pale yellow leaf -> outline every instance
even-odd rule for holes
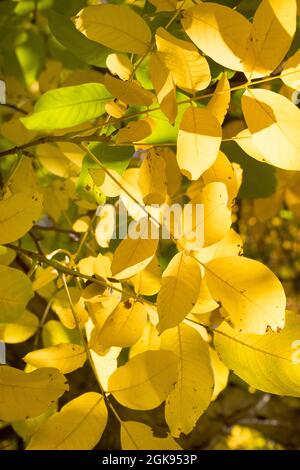
[[[137,82],[129,81],[125,82],[110,75],[106,74],[104,77],[104,84],[108,91],[116,98],[126,104],[134,105],[141,106],[139,105],[149,106],[152,104],[154,97],[153,93],[148,90],[143,89]]]
[[[190,313],[193,315],[204,314],[210,312],[215,309],[218,308],[219,304],[213,299],[208,288],[206,281],[205,276],[202,278],[199,295],[196,302],[194,307],[193,308]]]
[[[122,450],[181,450],[181,448],[176,442],[169,434],[165,437],[161,438],[155,437],[152,429],[148,426],[142,423],[133,421],[127,421],[121,423],[121,444]]]
[[[177,162],[175,153],[168,147],[162,147],[160,148],[156,148],[156,150],[159,154],[165,161],[166,165],[166,172],[168,192],[169,196],[173,196],[181,189],[181,182],[182,178],[180,170]]]
[[[206,2],[183,11],[182,23],[185,31],[197,47],[216,62],[232,70],[243,71],[243,66],[242,61],[251,28],[251,23],[241,14],[229,7],[214,3]]]
[[[177,86],[190,93],[193,93],[205,89],[209,84],[211,79],[210,70],[206,59],[200,55],[196,47],[190,42],[179,39],[167,32],[164,28],[161,27],[156,30],[156,41],[157,49],[161,54],[160,56],[168,70],[170,71]]]
[[[177,111],[176,92],[176,88],[175,83],[170,71],[167,68],[163,60],[163,54],[156,51],[151,54],[150,61],[150,75],[153,86],[157,96],[157,99],[160,105],[162,112],[166,115],[169,120],[172,125],[176,119]]]
[[[50,283],[58,277],[58,271],[49,265],[47,268],[39,268],[37,269],[35,274],[35,278],[32,284],[32,287],[34,291],[38,290]]]
[[[114,253],[114,255],[111,267],[113,277],[119,280],[129,278],[143,270],[151,261],[156,252],[158,244],[158,239],[151,236],[151,234],[156,233],[156,230],[153,223],[151,222],[146,217],[138,221],[132,222],[134,230],[141,234],[141,237],[136,239],[130,237],[130,232],[128,237],[121,241]]]
[[[17,145],[21,145],[25,144],[34,139],[37,134],[36,132],[26,129],[22,123],[19,118],[12,118],[12,119],[3,123],[0,127],[1,135],[10,141]]]
[[[300,397],[300,367],[299,338],[300,316],[292,312],[286,312],[286,324],[283,330],[278,333],[268,331],[265,335],[261,336],[253,334],[243,334],[233,329],[224,322],[218,328],[215,332],[214,339],[215,347],[222,361],[240,377],[256,389],[275,394]]]
[[[300,49],[298,49],[296,53],[288,59],[285,63],[281,74],[281,78],[284,83],[288,86],[296,90],[300,90]]]
[[[249,89],[244,94],[242,98],[242,105],[243,113],[254,143],[267,162],[275,166],[288,170],[300,170],[300,135],[299,131],[300,111],[293,103],[283,96],[271,91],[262,89]]]
[[[147,351],[136,356],[131,359],[124,365],[118,368],[110,377],[108,390],[120,404],[129,408],[141,410],[146,410],[155,408],[161,404],[167,397],[177,379],[178,371],[178,358],[173,352],[160,350],[161,351]]]
[[[214,379],[210,361],[209,349],[207,344],[196,330],[190,326],[183,324],[176,328],[163,332],[161,348],[171,350],[178,356],[179,362],[179,372],[178,379],[173,389],[166,400],[165,414],[166,420],[171,432],[174,437],[179,437],[181,433],[188,434],[191,432],[200,416],[204,413],[210,403],[214,384]]]
[[[261,153],[256,145],[248,128],[246,128],[238,133],[233,139],[244,151],[246,153],[250,156],[261,162],[265,162],[266,160],[263,154]]]
[[[37,221],[42,211],[43,198],[41,193],[37,192],[30,191],[26,192],[20,192],[0,201],[0,244],[6,244],[18,240],[26,234]]]
[[[6,322],[10,322],[21,316],[24,312],[25,308],[29,301],[33,296],[33,292],[30,280],[23,272],[17,269],[1,265],[0,266],[0,303],[1,321]]]
[[[125,143],[131,143],[140,141],[152,134],[151,120],[142,119],[144,120],[132,121],[126,125],[127,126],[119,130],[116,136],[116,144]]]
[[[184,113],[180,126],[177,143],[177,161],[182,173],[190,179],[195,180],[199,178],[203,172],[207,170],[216,160],[221,142],[222,132],[220,124],[215,116],[208,110],[204,108],[198,108],[191,106]]]
[[[157,303],[157,307],[159,318],[158,330],[162,332],[167,329],[178,325],[188,314],[192,309],[196,302],[199,295],[201,283],[201,277],[200,266],[198,262],[190,256],[181,251],[174,256],[163,273],[161,289],[158,294]]]
[[[159,291],[161,283],[161,275],[162,277],[160,266],[155,255],[152,260],[149,264],[144,270],[137,274],[133,277],[129,279],[130,283],[134,286],[134,289],[137,294],[143,294],[141,295],[151,296],[155,294]]]
[[[62,409],[51,416],[38,430],[33,436],[28,445],[26,450],[89,450],[93,449],[100,439],[107,424],[108,412],[102,395],[94,392],[88,392],[68,402]]]
[[[62,150],[55,144],[46,143],[37,146],[36,151],[38,158],[44,168],[50,172],[58,176],[65,178],[79,174],[81,168],[81,164],[77,165],[65,156]]]
[[[122,349],[117,347],[111,347],[107,353],[101,356],[92,350],[90,350],[91,356],[94,366],[95,371],[97,378],[104,390],[108,390],[108,381],[111,374],[117,369],[118,365],[118,357]],[[87,338],[89,342],[91,335],[94,325],[91,319],[89,319],[85,326]]]
[[[52,368],[41,368],[29,373],[7,366],[0,366],[0,393],[1,397],[0,404],[0,419],[7,421],[14,421],[24,419],[27,417],[34,417],[39,415],[43,412],[69,388],[65,381],[65,377],[56,369]]]
[[[117,75],[121,80],[129,80],[130,77],[133,70],[133,66],[131,62],[128,57],[124,54],[113,53],[108,55],[106,60],[106,64],[109,70],[113,75]]]
[[[6,343],[11,344],[19,343],[27,340],[37,331],[39,323],[38,318],[34,314],[27,310],[25,310],[23,314],[19,317],[12,321],[6,322],[1,319],[0,322],[0,340]]]
[[[285,320],[285,310],[286,300],[283,288],[277,277],[273,274],[271,270],[258,261],[237,256],[214,259],[206,265],[206,280],[211,293],[215,300],[220,302],[227,312],[232,323],[236,329],[244,333],[252,333],[262,335],[270,328],[274,331],[283,328]]]
[[[61,343],[53,346],[35,350],[27,354],[23,359],[28,364],[37,368],[42,367],[54,367],[64,374],[72,372],[83,366],[86,360],[86,352],[82,346],[75,344]]]
[[[227,188],[228,194],[228,207],[231,208],[238,193],[239,189],[239,182],[234,168],[232,164],[223,152],[219,151],[217,158],[213,165],[209,169],[204,172],[198,181],[191,183],[187,191],[187,195],[192,199],[198,195],[200,190],[206,185],[212,182],[221,182],[225,184]]]
[[[150,149],[147,153],[141,165],[138,183],[142,194],[144,203],[147,204],[163,204],[165,201],[167,193],[167,188],[166,165],[165,161],[155,149]]]
[[[262,0],[257,9],[254,16],[250,34],[247,42],[245,54],[243,58],[244,66],[244,70],[249,80],[267,75],[271,72],[281,63],[289,49],[296,30],[296,17],[297,9],[296,0]]]
[[[115,346],[124,348],[130,346],[136,342],[142,334],[146,325],[147,317],[147,311],[142,303],[134,301],[134,299],[128,299],[128,300],[121,302],[111,314],[107,318],[102,328],[96,327],[92,330],[89,346],[98,354],[102,354],[106,352],[108,348]]]
[[[209,347],[210,359],[214,377],[214,387],[213,394],[211,400],[214,401],[218,396],[226,387],[228,382],[229,374],[229,370],[227,366],[221,361],[218,355],[215,350],[211,347]]]
[[[220,123],[222,125],[228,109],[231,97],[230,90],[230,84],[228,80],[226,72],[224,72],[218,83],[214,93],[207,106],[207,108],[217,119]]]
[[[139,54],[143,54],[147,52],[149,48],[151,39],[151,32],[146,22],[136,13],[131,9],[123,6],[106,4],[108,5],[94,5],[84,8],[76,17],[75,22],[76,28],[84,34],[87,38],[102,44],[109,48],[113,48],[118,51]]]
[[[157,350],[161,349],[161,337],[153,323],[149,319],[142,335],[139,339],[135,344],[131,346],[129,354],[129,359],[143,352],[150,350]]]
[[[200,220],[200,226],[194,225],[191,227],[192,231],[204,230],[204,246],[208,246],[217,243],[223,238],[230,228],[231,224],[231,213],[228,207],[228,195],[226,185],[221,182],[212,182],[200,189],[198,193],[190,202],[190,204],[195,206],[201,203],[204,207],[204,216],[203,220]],[[189,232],[184,232],[184,239],[188,238]],[[198,222],[195,219],[195,224]]]

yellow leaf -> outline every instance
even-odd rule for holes
[[[162,111],[167,117],[171,124],[173,124],[176,118],[177,114],[176,89],[175,85],[174,80],[170,72],[167,68],[163,60],[163,54],[156,51],[151,54],[150,61],[150,75],[153,86],[157,96],[157,99],[160,105]]]
[[[268,393],[300,397],[300,373],[299,336],[300,320],[299,315],[292,312],[286,312],[286,324],[283,330],[278,333],[268,331],[265,335],[261,336],[253,334],[243,334],[229,327],[224,321],[215,332],[214,339],[215,347],[223,362],[241,378],[255,388]]]
[[[217,258],[233,256],[243,256],[243,242],[240,235],[238,234],[231,228],[222,239],[218,242],[214,244],[207,247],[202,248],[195,252],[195,257],[202,263],[207,263],[213,259]]]
[[[118,119],[122,117],[123,117],[127,110],[127,106],[126,105],[119,102],[112,101],[105,103],[105,110],[107,113],[108,114]]]
[[[18,240],[26,234],[36,222],[41,214],[43,198],[40,192],[27,191],[29,192],[20,192],[0,201],[0,244],[6,244]]]
[[[147,351],[136,356],[131,359],[124,365],[118,368],[110,377],[108,390],[120,404],[129,408],[141,410],[146,410],[155,408],[161,404],[167,397],[177,379],[178,369],[178,359],[173,352],[160,350],[161,351]]]
[[[156,328],[151,321],[148,321],[146,326],[142,335],[139,339],[135,344],[131,346],[129,356],[130,359],[135,356],[143,352],[150,350],[159,350],[161,345],[161,337],[158,332]]]
[[[182,173],[191,180],[195,180],[199,178],[203,172],[207,170],[216,160],[221,142],[222,132],[220,124],[216,118],[211,112],[206,109],[190,106],[184,113],[180,126],[177,143],[177,161]]]
[[[1,397],[0,406],[0,419],[7,421],[14,421],[36,416],[42,413],[69,388],[65,381],[65,377],[56,369],[52,368],[46,368],[38,369],[30,373],[25,372],[8,366],[0,366],[0,393]]]
[[[121,181],[121,176],[114,170],[110,169],[109,174],[105,172],[102,168],[92,168],[88,170],[88,171],[91,176],[93,181],[97,187],[99,187],[100,191],[108,197],[115,197],[119,196],[121,189],[119,184],[117,183]]]
[[[286,300],[283,288],[277,277],[265,266],[259,262],[251,259],[237,256],[225,257],[212,260],[206,266],[206,280],[211,293],[215,300],[221,302],[235,328],[245,333],[251,333],[263,335],[269,327],[274,331],[283,328],[285,320],[285,310]]]
[[[24,312],[25,308],[29,301],[33,296],[33,292],[30,280],[23,272],[17,269],[0,265],[0,303],[1,321],[6,322],[10,322],[21,316]]]
[[[90,350],[91,356],[96,374],[99,381],[104,390],[108,390],[108,381],[113,372],[117,369],[118,365],[118,357],[122,349],[117,347],[111,347],[107,353],[101,356],[92,350]],[[85,327],[86,330],[87,340],[90,341],[91,333],[94,327],[94,324],[90,318]]]
[[[296,53],[288,59],[284,65],[281,75],[281,78],[284,83],[288,86],[296,90],[300,90],[300,49],[298,49]]]
[[[135,292],[142,295],[151,296],[155,294],[159,291],[161,283],[161,271],[160,266],[156,257],[154,257],[150,263],[144,270],[137,274],[129,280],[134,287]]]
[[[137,142],[151,135],[152,131],[151,125],[151,121],[145,119],[143,120],[133,121],[127,124],[127,126],[119,130],[116,136],[116,144],[125,143],[132,143]]]
[[[204,246],[208,246],[219,242],[225,235],[230,228],[231,224],[231,213],[228,207],[228,196],[227,189],[224,183],[220,182],[214,182],[208,184],[198,191],[198,195],[193,198],[190,202],[191,205],[203,204],[204,208],[204,219],[199,222],[203,225],[204,233]],[[192,230],[196,231],[198,227],[193,225]],[[185,237],[188,235],[186,232]]]
[[[209,347],[210,358],[213,371],[214,379],[214,387],[213,394],[211,400],[214,401],[222,391],[226,388],[228,381],[229,374],[229,370],[227,366],[220,360],[218,355],[213,348]]]
[[[246,128],[238,133],[233,139],[244,151],[246,153],[253,158],[264,163],[266,160],[263,154],[261,153],[256,145],[248,128]]]
[[[42,367],[54,367],[64,374],[72,372],[83,366],[86,360],[86,354],[84,349],[81,345],[73,344],[61,343],[54,346],[41,349],[38,349],[27,354],[23,359],[26,363],[37,368]]]
[[[230,85],[227,76],[226,72],[224,72],[218,83],[214,93],[207,106],[207,108],[217,119],[221,125],[222,125],[228,109],[231,97],[230,90]]]
[[[244,94],[242,98],[242,105],[243,113],[254,143],[267,162],[275,166],[288,170],[300,170],[300,135],[299,131],[300,111],[293,103],[283,96],[268,90],[260,89],[249,89]]]
[[[210,403],[214,384],[214,379],[210,361],[209,349],[207,344],[196,330],[190,326],[183,324],[176,328],[166,331],[162,336],[162,348],[171,350],[179,357],[179,372],[178,379],[173,389],[166,400],[165,414],[166,420],[171,432],[174,437],[179,437],[181,433],[188,434],[191,432],[200,416],[204,413]]]
[[[38,158],[44,168],[50,172],[58,176],[65,178],[79,174],[81,165],[75,165],[66,157],[61,149],[55,144],[46,143],[36,146],[36,151]]]
[[[156,148],[156,152],[159,152],[159,155],[165,160],[166,166],[166,172],[168,192],[169,196],[173,196],[181,189],[181,182],[182,178],[180,170],[177,162],[175,153],[170,149],[166,147],[162,147],[160,148]]]
[[[72,330],[65,328],[60,321],[56,320],[50,320],[43,326],[42,335],[43,343],[44,347],[48,347],[62,343],[73,343],[80,342],[80,338],[78,330]]]
[[[200,289],[199,295],[195,305],[191,311],[190,313],[194,315],[203,314],[210,312],[215,309],[220,305],[216,302],[215,302],[211,295],[206,282],[205,275],[202,279]]]
[[[32,313],[26,310],[21,316],[12,321],[6,322],[1,318],[0,323],[0,340],[6,343],[11,344],[19,343],[25,341],[31,337],[38,329],[39,321],[37,317]]]
[[[85,152],[75,144],[70,142],[58,142],[57,144],[61,151],[63,152],[64,156],[72,162],[74,166],[74,168],[79,167],[77,168],[81,169],[84,156],[85,156]]]
[[[51,416],[38,430],[31,439],[26,450],[89,450],[93,449],[100,439],[106,426],[108,414],[103,396],[94,392],[88,392],[68,402],[62,409]]]
[[[126,104],[134,105],[141,106],[139,105],[149,106],[152,104],[154,97],[153,93],[149,91],[144,89],[136,82],[128,81],[124,82],[107,74],[104,77],[104,84],[108,91],[116,98]]]
[[[89,345],[96,353],[101,355],[106,352],[106,350],[112,346],[122,347],[128,347],[135,343],[141,336],[146,325],[147,317],[147,312],[142,303],[133,301],[135,299],[129,299],[119,304],[113,312],[107,318],[102,328],[95,327],[91,334]]]
[[[262,0],[257,9],[254,16],[251,30],[246,47],[245,55],[243,58],[244,66],[244,70],[249,80],[267,75],[271,72],[281,63],[289,49],[296,30],[296,17],[297,9],[296,0]]]
[[[237,178],[235,170],[232,164],[223,152],[219,151],[217,159],[211,167],[203,173],[199,180],[191,183],[188,189],[187,194],[191,199],[195,198],[199,193],[200,190],[206,185],[213,182],[221,182],[225,184],[227,188],[228,194],[228,207],[231,208],[238,193],[239,189],[239,182]]]
[[[141,237],[136,239],[132,238],[129,236],[121,241],[114,253],[114,255],[111,267],[113,277],[120,280],[131,277],[140,272],[151,262],[156,252],[158,244],[158,239],[152,237],[151,234],[156,232],[155,228],[152,223],[146,217],[133,223],[131,227],[141,235]]]
[[[38,290],[50,283],[58,277],[58,271],[52,267],[50,266],[44,269],[42,268],[36,270],[35,279],[32,284],[32,287],[34,291]]]
[[[77,232],[81,233],[85,233],[89,229],[90,221],[91,221],[90,217],[86,216],[82,216],[76,220],[75,221],[72,226],[72,229]]]
[[[87,38],[114,49],[118,51],[139,54],[143,54],[147,52],[150,46],[151,36],[151,32],[146,22],[136,13],[132,10],[126,7],[117,5],[93,5],[85,8],[76,16],[75,22],[76,28],[84,34]]]
[[[37,134],[36,132],[26,129],[22,123],[19,118],[14,118],[8,121],[7,121],[0,126],[1,135],[12,142],[17,145],[22,145],[34,139]]]
[[[232,70],[243,71],[243,66],[242,61],[251,28],[251,23],[242,15],[231,8],[221,5],[213,3],[201,3],[198,5],[183,11],[182,23],[186,32],[191,39],[202,51],[216,62]]]
[[[130,77],[133,70],[133,66],[131,62],[128,57],[124,54],[112,53],[107,56],[106,63],[107,67],[109,70],[113,75],[117,75],[121,80],[129,80]]]
[[[181,448],[172,437],[168,433],[167,437],[159,438],[154,436],[152,429],[148,426],[142,423],[133,421],[127,421],[121,423],[121,444],[122,450],[181,450]]]
[[[55,296],[52,304],[52,308],[57,315],[65,327],[71,329],[76,328],[76,323],[72,309],[70,307],[69,301],[67,296],[65,290],[60,290]],[[77,321],[82,327],[88,319],[88,313],[85,308],[84,300],[80,296],[80,290],[75,287],[71,287],[69,290],[73,305]]]
[[[57,411],[57,402],[55,402],[42,414],[33,418],[28,418],[23,420],[15,421],[12,424],[14,431],[23,439],[26,444],[30,439],[37,431],[40,426],[55,412]]]
[[[192,309],[198,299],[201,283],[201,277],[200,266],[198,262],[190,256],[183,252],[179,252],[173,257],[163,274],[162,281],[162,285],[157,297],[157,307],[159,318],[158,330],[162,332],[167,329],[178,325],[188,314]]]
[[[8,248],[8,247],[0,245],[0,265],[4,265],[8,266],[12,263],[16,256],[16,252],[13,250]]]
[[[206,59],[200,55],[195,46],[189,42],[179,39],[167,32],[164,28],[161,27],[156,30],[156,42],[157,48],[166,67],[170,71],[177,86],[190,93],[193,93],[205,89],[209,85],[211,78],[209,67]]]
[[[145,204],[163,204],[165,201],[167,193],[166,164],[165,161],[155,149],[150,149],[147,153],[144,159],[140,168],[139,180],[138,181],[141,192],[143,196],[143,200]]]

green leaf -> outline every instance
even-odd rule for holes
[[[45,129],[49,130],[60,129],[74,126],[85,122],[100,116],[105,113],[105,102],[111,97],[103,85],[98,83],[89,83],[76,86],[66,87],[49,91],[42,95],[36,103],[34,109],[34,113],[27,117],[20,119],[28,130],[41,130]]]
[[[104,143],[91,144],[90,148],[93,153],[97,158],[106,168],[111,169],[121,174],[127,167],[130,159],[134,153],[134,147],[115,147],[107,145]],[[90,165],[90,167],[97,167],[94,161],[94,165]],[[92,161],[89,162],[92,163]]]
[[[17,269],[4,266],[0,266],[0,276],[1,280],[0,291],[0,306],[1,322],[10,322],[21,316],[25,310],[25,308],[29,301],[33,296],[33,292],[30,280],[23,272]]]
[[[44,42],[42,36],[34,31],[31,30],[27,32],[27,40],[19,46],[17,47],[16,52],[17,57],[25,78],[25,82],[29,85],[36,80],[43,67],[45,59],[46,51]]]
[[[91,40],[90,40],[80,33],[75,27],[70,18],[55,11],[51,10],[48,14],[48,24],[51,32],[58,42],[82,61],[91,65],[101,67],[105,67],[106,62],[106,58],[110,53],[114,51]]]

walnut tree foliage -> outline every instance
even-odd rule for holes
[[[281,209],[299,216],[300,112],[297,106],[300,87],[300,48],[296,0],[220,0],[215,2],[196,0],[118,0],[97,2],[92,0],[4,0],[0,2],[0,298],[0,340],[6,344],[7,364],[0,366],[0,430],[10,427],[28,449],[90,449],[111,445],[110,436],[117,433],[116,447],[124,449],[172,449],[208,447],[220,430],[217,423],[235,424],[235,407],[229,393],[233,388],[240,401],[253,404],[254,398],[246,393],[248,387],[262,399],[277,400],[273,395],[300,398],[300,318],[297,311],[287,310],[286,294],[279,278],[248,249],[244,256],[243,245],[249,243],[239,223],[243,219],[242,202],[251,201],[255,217],[264,223]],[[115,239],[98,230],[103,222],[96,208],[105,202],[117,206],[120,194],[133,221],[142,217],[132,206],[139,203],[150,225],[161,220],[163,208],[153,211],[152,204],[204,205],[204,241],[191,249],[187,234],[178,239]],[[265,415],[271,419],[278,412],[268,408]],[[197,429],[202,429],[201,443],[194,438]],[[211,425],[207,425],[214,412],[220,417]]]

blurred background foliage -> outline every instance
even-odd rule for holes
[[[6,82],[6,106],[0,106],[0,150],[26,142],[33,138],[33,133],[26,130],[15,118],[31,112],[35,101],[44,91],[62,86],[101,81],[101,73],[110,50],[87,39],[76,30],[70,18],[85,5],[100,2],[83,0],[0,0],[0,78]],[[243,182],[234,209],[234,227],[243,237],[245,256],[260,260],[272,269],[283,283],[288,297],[288,309],[299,311],[300,263],[299,254],[300,240],[300,178],[297,173],[279,170],[250,158],[234,141],[222,143],[222,149],[231,160],[240,164],[243,169]],[[208,411],[189,436],[180,440],[180,444],[187,449],[300,449],[300,400],[273,396],[253,390],[231,373],[229,385],[217,401],[212,403]],[[60,172],[65,170],[43,159],[48,171],[37,164],[36,170],[46,191],[51,191],[53,196],[52,206],[47,209],[63,232],[56,232],[40,242],[49,250],[57,246],[69,249],[74,241],[79,242],[76,233],[71,237],[62,230],[69,228],[68,221],[79,215],[81,208],[93,208],[98,200],[96,193],[86,194],[87,175],[83,164],[77,189],[85,204],[73,204],[75,188],[71,181],[62,179]],[[26,425],[0,423],[0,450],[23,449],[23,441],[38,425],[37,419],[33,419]],[[122,419],[137,419],[154,427],[161,437],[167,432],[161,407],[149,412],[136,412],[123,408],[115,401],[115,406]],[[237,91],[233,95],[224,128],[224,136],[229,138],[245,126],[242,117],[240,102],[241,92]],[[87,390],[97,390],[97,386],[87,366],[68,376],[71,389],[68,400]],[[172,13],[164,12],[157,14],[152,22],[153,5],[146,1],[127,0],[130,4],[145,16],[153,29],[167,22]],[[29,341],[8,347],[7,363],[19,367],[24,367],[21,357],[31,350],[34,338]],[[214,1],[237,9],[251,20],[260,0],[216,0]],[[111,415],[109,425],[110,432],[105,434],[98,448],[119,449],[118,424]],[[278,80],[264,86],[280,92],[296,103],[298,96]],[[13,156],[0,162],[0,185],[4,182],[15,161]],[[60,338],[73,334],[72,342],[79,342],[75,332],[53,324],[48,326]],[[43,295],[38,295],[30,306],[31,310],[38,315],[44,310],[46,301]],[[113,168],[118,171],[127,165],[130,155],[122,153],[119,159],[115,159]],[[146,64],[138,70],[138,79],[146,88],[149,81]],[[216,82],[223,68],[209,59],[213,79],[212,86]],[[241,74],[228,71],[231,87],[243,80]],[[172,255],[172,248],[168,245],[162,255],[161,264],[166,264]],[[292,55],[300,46],[299,27],[289,54]],[[165,137],[171,129],[163,124],[158,131]],[[34,241],[27,236],[26,243],[28,248],[35,249]],[[19,267],[25,261],[18,256],[14,262]],[[178,33],[175,21],[169,32]],[[0,256],[9,256],[0,249]],[[94,150],[101,153],[101,146]],[[125,3],[115,0],[109,3]],[[54,323],[55,316],[48,318]]]

